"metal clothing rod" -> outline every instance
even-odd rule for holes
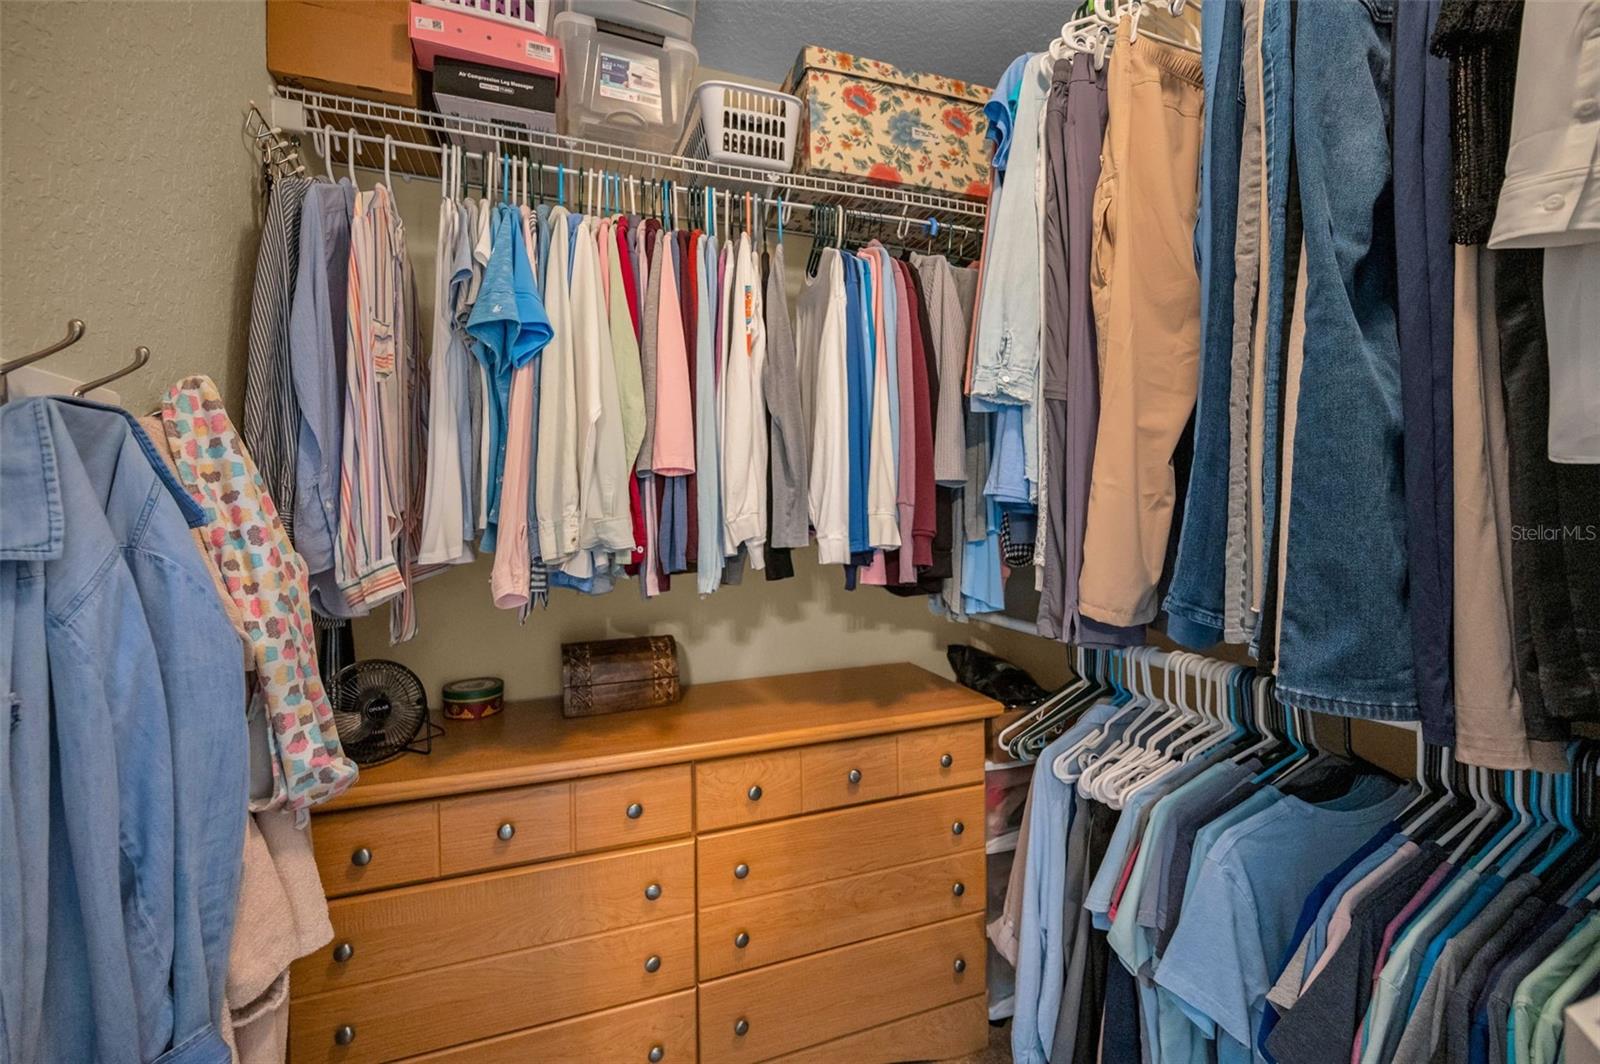
[[[982,236],[982,229],[971,225],[856,208],[844,208],[847,221],[858,219],[905,227],[903,235],[936,236],[949,230],[963,238]],[[326,134],[330,147],[347,141],[392,151],[399,149],[426,151],[441,156],[450,149],[442,146],[423,144],[402,144],[392,139],[351,130],[343,132],[328,130]],[[573,182],[567,197],[575,200],[589,198],[594,191],[578,187],[585,177],[593,178],[598,172],[559,164],[532,162],[531,167],[542,174]],[[645,196],[660,183],[654,179],[618,174],[615,179],[634,195]],[[835,205],[793,201],[785,198],[781,206],[786,215],[791,209],[806,212],[828,209]],[[679,199],[698,194],[694,189],[675,184],[669,189],[677,212]],[[487,166],[493,157],[491,153],[461,151],[460,157]],[[718,200],[737,203],[744,193],[717,190]],[[762,191],[759,195],[762,207],[777,207],[773,193]],[[358,163],[357,168],[382,171],[382,164]],[[408,175],[436,181],[437,176]]]
[[[848,218],[901,227],[901,235],[954,237],[967,250],[981,238],[988,208],[983,200],[919,188],[875,185],[843,178],[772,171],[586,140],[509,125],[281,86],[275,90],[269,113],[272,128],[313,138],[324,157],[339,154],[341,138],[356,167],[433,178],[439,173],[445,144],[471,138],[495,153],[523,156],[542,173],[565,181],[601,170],[615,174],[634,192],[662,180],[679,187],[712,186],[720,193],[758,193],[768,202],[781,198],[786,208],[844,207]]]

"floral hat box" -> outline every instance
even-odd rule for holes
[[[993,89],[937,75],[907,72],[886,63],[827,48],[808,46],[801,51],[784,89],[805,102],[799,144],[801,169],[810,173],[863,179],[883,184],[918,186],[980,198],[987,198],[989,169],[984,109]]]

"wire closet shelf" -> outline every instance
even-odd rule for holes
[[[660,182],[671,182],[675,208],[683,217],[691,190],[710,188],[726,197],[759,196],[768,212],[782,199],[785,231],[811,235],[829,208],[842,208],[848,237],[871,235],[916,250],[936,251],[972,258],[980,252],[987,206],[985,201],[923,189],[882,186],[864,181],[756,169],[577,138],[517,126],[278,85],[270,102],[270,124],[285,135],[310,138],[317,154],[328,153],[342,165],[353,149],[355,167],[437,180],[447,145],[461,145],[465,157],[481,166],[486,152],[526,157],[539,172],[541,193],[552,197],[562,183],[569,205],[582,193],[582,183],[600,172],[619,177],[623,197],[637,196],[640,203],[658,192]]]

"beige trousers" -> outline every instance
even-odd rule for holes
[[[1158,611],[1157,595],[1174,508],[1175,483],[1171,457],[1196,401],[1200,338],[1199,282],[1193,252],[1203,100],[1199,57],[1143,39],[1131,43],[1126,21],[1119,29],[1108,81],[1108,123],[1096,193],[1090,281],[1100,359],[1101,403],[1087,518],[1080,596],[1080,610],[1097,621],[1122,626],[1151,622]]]

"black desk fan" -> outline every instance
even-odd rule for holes
[[[352,663],[341,670],[331,684],[329,694],[337,732],[346,755],[361,766],[367,767],[387,762],[406,752],[429,754],[433,738],[443,733],[443,728],[430,721],[424,685],[413,672],[397,662],[376,659]]]

